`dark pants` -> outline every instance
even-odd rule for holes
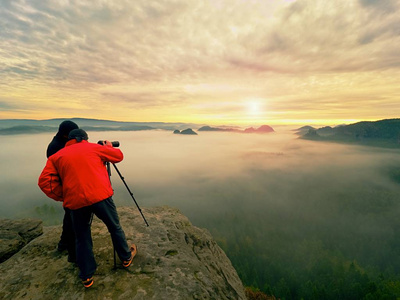
[[[68,260],[72,262],[75,261],[76,256],[75,253],[75,237],[71,216],[71,212],[68,208],[64,208],[65,213],[64,214],[62,232],[59,243],[58,244],[58,249],[61,251],[67,249],[69,255]]]
[[[121,227],[115,205],[111,197],[92,205],[75,210],[71,210],[72,221],[76,237],[76,255],[78,267],[80,268],[79,278],[86,279],[92,277],[97,267],[92,248],[93,248],[91,233],[91,219],[93,213],[101,220],[105,223],[111,236],[114,248],[121,261],[127,260],[132,256],[126,240],[124,232]]]

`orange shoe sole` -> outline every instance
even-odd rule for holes
[[[132,244],[131,248],[130,246],[131,256],[129,260],[123,262],[123,266],[124,268],[128,268],[131,264],[133,260],[134,256],[135,257],[137,253],[137,248],[135,244]]]
[[[94,282],[93,279],[94,278],[89,278],[85,280],[82,280],[82,282],[85,288],[88,288],[92,286]]]

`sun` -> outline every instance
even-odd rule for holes
[[[256,116],[257,116],[263,113],[263,103],[262,99],[254,99],[254,98],[246,101],[246,109],[249,115]]]
[[[251,114],[255,114],[259,113],[260,109],[260,104],[261,103],[253,101],[255,102],[250,102],[248,105],[248,109]]]

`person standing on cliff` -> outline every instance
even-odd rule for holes
[[[62,231],[58,245],[57,250],[61,252],[67,249],[68,253],[68,262],[76,262],[75,245],[75,236],[72,225],[72,222],[69,209],[64,207],[64,213]],[[46,153],[47,158],[56,153],[64,147],[68,140],[68,136],[71,131],[75,129],[79,129],[78,125],[72,121],[68,120],[64,120],[59,126],[59,130],[48,145]]]
[[[47,158],[56,153],[60,150],[65,147],[65,145],[68,141],[68,136],[71,131],[75,129],[79,129],[78,125],[74,122],[69,120],[66,120],[61,123],[60,123],[58,131],[49,144],[47,148],[46,154]]]
[[[106,162],[115,163],[122,161],[123,155],[119,149],[113,147],[111,142],[105,141],[104,145],[89,143],[87,133],[81,129],[75,129],[70,132],[66,146],[48,159],[45,167],[39,177],[38,184],[42,191],[49,197],[57,201],[62,201],[64,206],[70,210],[72,222],[76,237],[76,253],[77,263],[80,270],[79,276],[85,287],[93,286],[93,276],[97,266],[92,249],[91,220],[93,213],[105,223],[111,236],[114,248],[122,262],[124,268],[129,267],[137,252],[137,248],[134,244],[129,248],[126,239],[125,234],[120,224],[116,208],[112,199],[113,191],[105,165]]]

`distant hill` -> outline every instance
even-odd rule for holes
[[[400,119],[387,119],[373,122],[369,121],[364,121],[348,125],[344,125],[336,127],[325,127],[317,129],[311,128],[306,133],[302,135],[302,138],[312,140],[337,142],[358,144],[381,147],[389,147],[391,148],[400,146]],[[301,132],[300,128],[297,132]]]
[[[195,124],[183,123],[145,122],[123,122],[107,120],[80,118],[58,118],[54,119],[42,120],[18,119],[0,119],[0,135],[30,134],[34,133],[51,132],[57,132],[60,123],[65,120],[70,120],[76,122],[80,128],[89,131],[128,131],[151,130],[159,129],[168,130],[182,129],[190,127],[199,127]]]
[[[73,121],[81,128],[87,131],[132,131],[153,130],[162,129],[160,130],[176,131],[175,133],[196,135],[197,134],[194,130],[206,132],[207,131],[251,133],[265,133],[274,132],[273,128],[267,125],[263,125],[256,129],[252,127],[244,130],[234,127],[227,126],[215,127],[199,125],[200,124],[172,122],[171,123],[159,122],[124,122],[108,120],[81,118],[56,118],[54,119],[39,120],[27,119],[0,119],[0,135],[33,134],[47,132],[57,132],[59,125],[62,121],[69,120]],[[189,131],[190,128],[195,128]]]
[[[192,128],[188,128],[187,129],[180,131],[181,130],[176,130],[172,133],[176,134],[189,135],[196,135],[198,134],[191,129]]]
[[[304,126],[293,131],[297,132],[295,133],[299,135],[304,135],[308,133],[311,130],[315,130],[316,128],[306,125],[308,126]]]
[[[47,132],[57,132],[58,128],[58,127],[47,126],[41,125],[15,125],[17,126],[12,126],[8,128],[4,128],[0,129],[0,135],[5,135],[24,134],[29,134]]]
[[[215,131],[222,132],[241,132],[241,130],[235,128],[227,127],[228,128],[222,127],[218,127],[204,126],[200,128],[199,127],[198,131],[210,131],[217,132]]]
[[[256,129],[255,129],[252,127],[248,128],[244,130],[244,133],[267,133],[274,132],[274,129],[271,127],[267,125],[262,125],[262,126]]]
[[[231,132],[250,133],[267,133],[274,132],[274,129],[271,127],[267,125],[263,125],[258,128],[252,128],[254,127],[247,128],[244,130],[240,130],[236,128],[215,127],[205,126],[204,126],[198,129],[198,131],[204,131],[223,132]]]

